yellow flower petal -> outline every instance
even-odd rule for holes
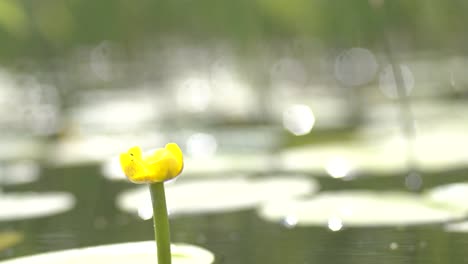
[[[130,148],[128,152],[129,155],[133,156],[138,159],[142,159],[142,152],[140,148],[141,147],[136,146],[131,148]]]
[[[179,147],[174,143],[168,143],[164,149],[158,149],[152,154],[146,157],[142,157],[141,150],[139,147],[133,147],[126,153],[122,153],[120,156],[120,161],[122,169],[129,180],[135,183],[150,183],[167,181],[179,175],[183,168],[183,154]]]
[[[175,159],[177,167],[176,165],[174,168],[174,173],[178,175],[179,174],[182,172],[184,164],[183,161],[183,154],[181,150],[177,144],[173,143],[169,143],[164,147],[170,152],[171,152]]]
[[[120,156],[120,162],[122,169],[127,177],[132,181],[138,181],[145,177],[145,175],[149,174],[148,171],[141,158],[142,156],[140,147],[133,147],[126,153],[122,153]]]

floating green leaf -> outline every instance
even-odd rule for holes
[[[73,264],[80,264],[84,263],[95,264],[101,263],[124,264],[157,264],[156,248],[153,241],[146,241],[142,242],[138,242],[99,246],[95,247],[68,250],[41,254],[27,257],[23,257],[5,261],[0,263],[3,264],[60,264],[64,263]],[[183,244],[171,245],[173,258],[172,259],[174,264],[211,264],[214,260],[214,255],[210,251],[193,245]]]

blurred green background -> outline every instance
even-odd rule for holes
[[[174,36],[182,37],[187,41],[197,43],[207,43],[219,39],[227,41],[242,49],[247,49],[260,40],[285,40],[301,37],[313,37],[321,39],[326,46],[371,45],[380,44],[383,34],[390,34],[398,39],[404,47],[411,50],[428,49],[441,49],[448,53],[466,51],[467,38],[465,33],[467,2],[462,0],[437,1],[437,0],[394,1],[374,0],[336,1],[318,0],[295,0],[289,1],[273,0],[237,1],[195,0],[155,1],[144,0],[136,1],[125,1],[45,0],[41,1],[27,0],[1,0],[0,5],[0,62],[9,64],[16,63],[18,59],[50,59],[63,57],[81,45],[95,45],[104,40],[120,43],[124,48],[124,55],[130,55],[140,49],[142,41],[156,43],[163,38]]]

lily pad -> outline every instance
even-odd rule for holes
[[[59,192],[53,193],[16,193],[0,194],[0,221],[7,221],[42,217],[61,213],[69,210],[74,207],[75,199],[71,194]]]
[[[280,153],[280,158],[285,169],[299,171],[305,171],[326,172],[333,177],[343,177],[358,172],[365,172],[376,175],[384,175],[388,173],[401,173],[407,169],[407,161],[408,141],[401,136],[399,131],[390,130],[386,132],[370,131],[361,133],[355,140],[348,142],[304,146],[296,148],[287,149]],[[412,145],[414,160],[417,166],[424,171],[442,171],[447,169],[468,167],[468,136],[466,132],[468,127],[447,122],[442,128],[426,124],[420,126]]]
[[[428,199],[432,201],[446,206],[453,207],[468,213],[468,203],[467,205],[468,197],[468,185],[467,181],[462,183],[455,183],[443,185],[433,188],[425,193]]]
[[[266,201],[279,200],[313,193],[318,190],[318,184],[314,181],[305,177],[297,176],[285,176],[283,177],[275,177],[254,179],[250,179],[243,177],[234,177],[223,179],[214,179],[192,180],[185,181],[179,180],[174,184],[167,185],[166,192],[169,214],[189,214],[232,211],[255,207]],[[117,199],[117,206],[124,211],[132,213],[137,213],[142,219],[148,219],[152,217],[152,210],[151,199],[147,186],[123,192]]]
[[[460,120],[463,120],[468,112],[468,107],[464,101],[452,100],[442,100],[438,98],[435,100],[413,100],[411,103],[411,108],[414,119],[418,121],[418,126],[422,124],[426,126],[431,125],[437,128],[441,128],[449,130],[453,129],[453,125],[460,126]],[[372,124],[379,130],[389,125],[398,130],[401,128],[397,125],[401,121],[400,110],[392,103],[380,103],[369,107],[371,107],[368,112],[367,110],[364,118]],[[441,123],[445,123],[442,126]]]
[[[468,128],[465,124],[459,124],[462,119],[433,124],[429,122],[425,122],[418,123],[415,139],[411,142],[413,151],[414,160],[420,169],[426,171],[442,171],[448,169],[468,167],[468,135],[466,132]],[[406,152],[408,148],[408,141],[399,133],[387,133],[389,134],[381,139],[381,143],[375,145],[380,151],[379,155],[383,158],[390,159],[397,156],[406,157]],[[386,155],[380,154],[384,150]]]
[[[335,192],[325,192],[307,199],[292,199],[267,203],[258,210],[259,215],[266,220],[277,222],[282,222],[289,226],[295,225],[306,226],[325,226],[334,231],[338,231],[343,227],[363,227],[416,225],[420,224],[439,223],[462,218],[465,212],[449,207],[445,207],[429,202],[421,195],[399,192],[353,191],[337,191]]]
[[[142,242],[125,243],[77,249],[67,250],[24,257],[14,259],[0,262],[2,264],[62,264],[64,263],[73,264],[90,263],[88,264],[99,263],[128,264],[138,263],[141,264],[150,263],[152,264],[157,263],[156,246],[154,241],[146,241]],[[171,245],[172,257],[173,264],[209,264],[214,262],[214,255],[207,250],[193,245],[183,244]]]
[[[108,96],[105,100],[95,100],[94,102],[72,109],[69,114],[71,119],[74,123],[79,124],[82,130],[98,129],[106,131],[110,131],[117,132],[121,131],[125,132],[131,129],[137,129],[146,126],[159,118],[160,112],[157,108],[153,98],[148,98],[147,95],[139,94],[132,90],[131,99],[123,99],[114,96],[110,101]],[[96,98],[87,98],[88,101]],[[121,95],[125,97],[130,95]],[[117,116],[120,118],[115,118]]]
[[[0,166],[0,185],[11,185],[24,184],[36,181],[39,177],[40,169],[39,165],[35,162],[31,160],[24,160],[20,161],[10,162]]]
[[[133,134],[127,134],[108,136],[91,136],[93,135],[64,139],[51,148],[51,152],[47,157],[50,164],[57,166],[65,166],[85,164],[93,164],[105,161],[116,154],[124,151],[135,145],[141,145],[143,146],[163,144],[164,140],[162,135],[155,133],[137,133]]]
[[[353,142],[314,145],[284,150],[280,155],[283,167],[288,170],[303,171],[312,171],[321,173],[326,172],[331,176],[338,178],[348,176],[356,172],[368,172],[377,175],[387,172],[400,172],[404,171],[406,163],[403,153],[396,153],[391,149],[387,149],[380,144],[374,144],[369,140],[361,139]]]
[[[10,136],[2,136],[0,139],[0,144],[3,146],[0,150],[0,160],[12,161],[16,160],[27,159],[40,159],[44,149],[44,145],[36,140],[30,138],[26,139],[27,138],[21,138]]]
[[[217,155],[213,157],[207,157],[187,158],[185,164],[184,170],[186,174],[194,174],[198,175],[217,174],[225,172],[264,172],[270,169],[272,164],[271,157],[263,153],[256,153],[252,155],[243,154]]]
[[[456,233],[468,233],[468,221],[464,221],[462,222],[458,222],[446,224],[444,227],[446,231]]]

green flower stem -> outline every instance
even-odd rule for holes
[[[164,184],[163,182],[159,182],[150,184],[150,190],[152,202],[153,210],[153,217],[155,237],[157,248],[158,264],[171,264],[170,234],[169,222],[166,204]]]

